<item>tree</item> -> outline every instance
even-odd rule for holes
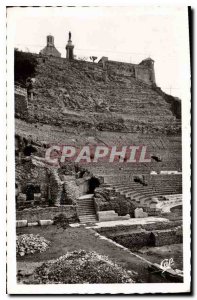
[[[99,57],[94,56],[90,56],[90,58],[93,62]]]
[[[17,82],[25,85],[28,77],[32,78],[35,74],[37,62],[35,57],[30,53],[19,51],[15,48],[14,55],[14,72],[15,82]]]

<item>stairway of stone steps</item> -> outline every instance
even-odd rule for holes
[[[77,211],[79,219],[81,223],[92,223],[97,222],[96,212],[95,210],[93,196],[95,195],[91,194],[86,194],[88,195],[83,195],[78,198],[77,203]]]

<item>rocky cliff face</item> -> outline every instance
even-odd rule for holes
[[[47,124],[60,126],[66,130],[68,127],[77,129],[79,131],[93,129],[97,131],[112,131],[140,133],[144,134],[151,133],[176,134],[180,131],[180,121],[178,121],[171,108],[171,104],[164,99],[161,94],[150,86],[141,81],[136,79],[133,68],[120,63],[113,66],[113,62],[105,65],[75,60],[71,61],[65,59],[36,56],[37,64],[36,69],[33,100],[29,98],[27,122],[37,122]]]

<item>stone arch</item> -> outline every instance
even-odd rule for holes
[[[100,186],[100,181],[99,179],[95,177],[91,177],[88,182],[88,192],[86,193],[91,194],[93,194],[96,188]]]
[[[148,244],[147,242],[148,246],[153,246],[151,247],[156,246],[156,237],[155,233],[151,232],[148,239]]]

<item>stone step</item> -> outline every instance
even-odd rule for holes
[[[96,219],[96,215],[92,214],[90,214],[83,216],[79,216],[80,219]]]
[[[99,221],[97,220],[96,216],[92,215],[94,216],[79,217],[80,222],[83,223],[90,223],[94,222],[94,223]]]
[[[124,194],[124,196],[129,198],[132,197],[132,198],[139,195],[139,192],[133,191],[134,190],[127,192]]]
[[[79,217],[85,217],[89,215],[89,214],[93,214],[96,212],[92,211],[87,211],[89,212],[81,212],[79,213]]]
[[[77,203],[80,204],[87,204],[94,203],[93,199],[89,200],[78,200]]]
[[[93,209],[89,209],[85,210],[77,210],[79,216],[80,215],[93,214],[95,214],[95,210]]]
[[[80,205],[94,205],[94,201],[87,202],[83,202],[77,201],[77,204]]]
[[[89,213],[89,212],[94,214],[95,212],[96,211],[92,208],[89,208],[85,209],[77,209],[77,210],[80,216],[80,214],[85,214]]]
[[[94,209],[94,205],[92,204],[90,205],[78,205],[78,208],[82,210],[87,209],[87,208]]]
[[[146,191],[139,190],[139,191],[135,189],[132,189],[132,191],[134,191],[136,193],[144,193],[148,192],[152,193],[156,192],[154,190],[150,190],[149,188],[149,190],[145,192]],[[129,189],[125,189],[119,192],[121,195],[127,194],[126,193],[131,191],[131,188],[127,188]]]
[[[77,204],[80,205],[85,205],[83,204],[88,205],[92,204],[95,202],[92,200],[90,201],[77,201]]]
[[[90,204],[92,205],[77,205],[77,208],[82,210],[87,209],[95,209],[94,204]]]
[[[128,185],[126,186],[117,187],[113,188],[116,190],[114,191],[121,192],[126,189],[132,188],[132,187]]]
[[[78,198],[80,200],[92,199],[94,195],[95,194],[85,194],[87,195],[83,195]]]

